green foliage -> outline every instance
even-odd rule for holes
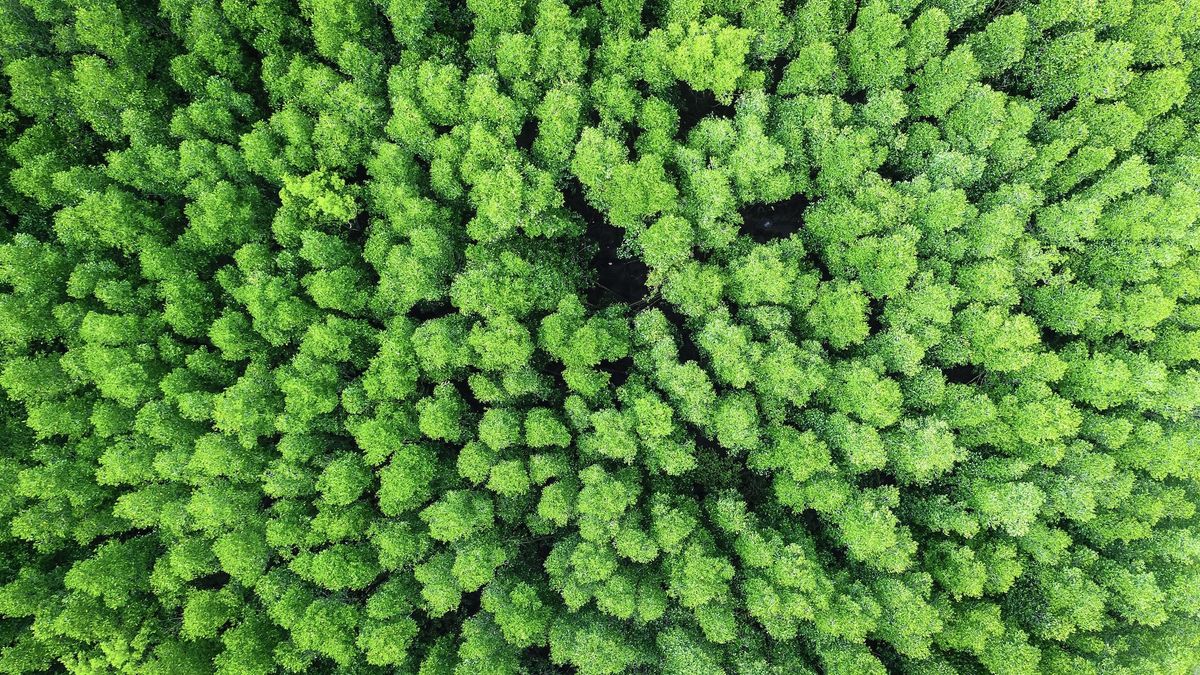
[[[399,0],[6,0],[0,13],[0,672],[268,675],[275,673],[824,673],[1184,675],[1200,665],[1200,9],[1194,0],[891,1]]]

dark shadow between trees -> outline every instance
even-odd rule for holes
[[[805,195],[799,193],[786,200],[767,204],[749,204],[741,210],[743,224],[741,230],[756,241],[762,243],[781,238],[785,238],[801,229],[803,222],[803,214],[810,202]]]
[[[587,302],[594,308],[604,307],[614,302],[632,304],[642,301],[650,295],[647,280],[649,269],[640,259],[623,255],[620,250],[624,239],[624,231],[611,224],[605,216],[587,201],[582,186],[573,178],[563,190],[565,206],[583,219],[586,227],[585,239],[595,247],[591,260],[592,281],[587,293]]]

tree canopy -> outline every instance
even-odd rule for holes
[[[0,0],[0,672],[263,675],[287,673],[827,675],[1186,675],[1200,663],[1200,7],[1196,0],[466,0]]]

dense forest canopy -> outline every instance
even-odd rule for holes
[[[1200,0],[268,0],[0,0],[0,672],[258,675],[315,672],[489,675],[528,672],[828,675],[1184,675],[1200,661]]]

